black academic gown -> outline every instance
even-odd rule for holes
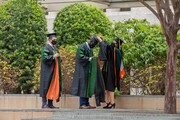
[[[86,43],[82,44],[78,47],[76,55],[76,62],[74,76],[72,84],[71,94],[77,96],[84,97],[88,98],[92,96],[92,94],[90,96],[88,95],[89,91],[89,90],[94,92],[91,93],[96,94],[95,95],[96,103],[97,106],[100,106],[100,102],[104,102],[105,100],[105,87],[103,77],[99,67],[98,63],[95,65],[97,66],[92,65],[90,61],[89,62],[89,58],[93,56],[93,55],[92,51],[89,51],[89,48],[88,48]],[[98,73],[93,74],[95,80],[88,79],[89,75],[92,75],[93,72],[91,72],[92,66],[94,70],[95,68],[97,72]],[[94,90],[90,89],[88,89],[88,85],[90,84],[93,86],[90,87],[95,89]],[[92,85],[92,81],[95,81],[95,83],[96,84]],[[99,61],[95,61],[97,62]]]
[[[100,106],[101,104],[99,103],[104,102],[105,102],[105,86],[103,77],[101,72],[100,67],[101,66],[97,65],[97,79],[96,83],[95,92],[96,106]]]
[[[55,59],[53,57],[55,51],[57,54],[58,50],[57,49],[53,47],[48,44],[46,44],[46,45],[43,49],[41,53],[41,68],[40,83],[40,97],[46,97],[47,92],[49,88],[53,75],[55,66]]]
[[[120,68],[120,64],[121,58],[120,60],[121,54],[119,49],[116,49],[116,57],[119,58],[115,60],[114,57],[114,47],[110,45],[104,41],[103,40],[100,44],[100,48],[99,55],[100,60],[104,61],[103,67],[102,69],[103,79],[104,77],[105,88],[106,90],[114,92],[115,88],[117,87],[118,91],[120,88],[120,79],[119,74]],[[118,67],[117,65],[118,62]]]
[[[91,52],[87,45],[88,44],[84,43],[79,46],[78,47],[76,54],[76,59],[75,70],[72,84],[71,93],[73,95],[83,97],[87,97],[87,91],[88,83],[89,67],[89,58],[92,57],[93,53],[91,49]]]

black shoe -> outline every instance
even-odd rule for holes
[[[49,108],[47,105],[43,105],[42,108],[42,109]]]
[[[110,109],[115,108],[115,103],[111,104],[110,102],[110,105],[105,109]]]
[[[89,109],[95,109],[97,107],[89,105]]]
[[[80,109],[90,109],[89,106],[88,106],[83,105],[78,108]]]
[[[53,106],[48,106],[49,108],[54,109],[59,109],[59,107],[56,107],[52,105]]]
[[[108,102],[110,103],[106,103],[107,105],[102,108],[105,109],[112,103]]]

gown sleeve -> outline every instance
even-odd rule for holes
[[[54,61],[55,63],[55,60],[52,54],[51,56],[50,53],[48,49],[44,48],[41,53],[41,56],[44,63],[47,64],[51,65]]]
[[[99,59],[102,61],[106,61],[107,59],[107,48],[108,44],[104,41],[103,41],[101,42],[100,43],[100,49],[98,55]]]
[[[85,49],[80,47],[79,46],[78,51],[79,57],[81,62],[88,62],[90,57],[86,56],[85,53]]]

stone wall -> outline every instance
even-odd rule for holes
[[[120,96],[117,96],[115,100],[117,109],[130,109],[149,110],[163,110],[164,106],[164,96],[159,95],[155,95],[145,96],[147,95],[141,96],[124,95]],[[40,98],[38,94],[0,94],[0,108],[12,109],[16,108],[35,109],[40,109],[41,107],[41,96]],[[60,97],[60,102],[56,103],[54,101],[54,105],[56,106],[59,106],[61,108],[79,108],[79,98],[75,96],[67,95],[62,95],[61,99]],[[178,95],[177,98],[177,110],[180,110],[180,98]],[[92,105],[96,105],[94,97],[92,97],[91,99],[90,97],[90,102]],[[102,106],[98,107],[100,109],[105,105],[103,102]]]

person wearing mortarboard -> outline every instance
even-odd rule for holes
[[[90,105],[89,100],[90,97],[94,94],[95,94],[95,89],[99,91],[100,91],[100,89],[96,89],[101,83],[101,81],[97,81],[100,79],[97,80],[97,58],[93,57],[93,53],[92,49],[96,46],[99,41],[99,37],[95,35],[88,41],[78,46],[76,54],[76,62],[74,75],[72,84],[71,89],[71,94],[77,96],[79,96],[80,103],[79,108],[82,109],[93,109],[97,107],[95,107]],[[104,93],[104,89],[102,87],[103,91]],[[100,99],[99,101],[101,101]]]
[[[60,54],[58,50],[55,45],[56,45],[57,42],[56,33],[52,33],[47,35],[48,39],[47,43],[43,49],[42,48],[41,57],[41,65],[40,82],[40,97],[42,97],[42,108],[58,108],[53,105],[53,100],[59,101],[60,94],[62,90],[62,82],[61,65],[60,66],[61,61]]]
[[[102,67],[102,72],[104,80],[106,92],[106,101],[107,105],[104,107],[102,108],[107,109],[115,108],[114,93],[116,87],[119,91],[120,89],[120,78],[121,80],[124,76],[123,60],[122,45],[123,41],[119,38],[116,38],[110,45],[105,41],[100,41],[100,44],[99,57],[101,61],[104,61],[103,68]]]

